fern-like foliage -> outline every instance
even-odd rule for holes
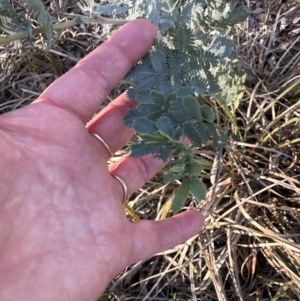
[[[150,53],[127,74],[127,79],[133,83],[127,95],[140,103],[137,107],[125,116],[124,123],[133,128],[140,134],[142,141],[132,147],[131,155],[135,157],[152,153],[166,162],[172,153],[176,155],[169,165],[169,170],[165,177],[165,181],[172,181],[183,178],[182,184],[175,194],[173,205],[173,211],[177,212],[181,207],[183,201],[190,192],[199,199],[204,197],[205,188],[202,182],[198,181],[195,176],[200,174],[202,169],[192,157],[189,148],[185,147],[179,142],[182,137],[187,137],[195,147],[203,148],[210,139],[212,148],[220,154],[227,139],[224,132],[215,123],[215,117],[212,108],[197,99],[197,95],[218,95],[225,101],[227,105],[236,107],[242,93],[241,84],[245,78],[240,74],[234,72],[230,57],[233,53],[234,45],[232,40],[228,37],[228,33],[233,24],[246,18],[247,12],[240,8],[232,10],[227,3],[224,7],[221,1],[186,1],[185,5],[180,7],[174,6],[173,1],[162,1],[159,11],[148,13],[147,16],[154,16],[153,22],[161,30]],[[150,10],[157,4],[151,1]]]
[[[29,25],[29,21],[28,21],[23,17],[17,13],[17,12],[9,0],[0,0],[0,26],[3,30],[8,31],[16,32],[27,29]]]
[[[15,8],[12,5],[9,0],[0,0],[0,28],[5,32],[12,34],[16,32],[22,31],[26,31],[26,36],[31,43],[32,31],[33,27],[30,19],[25,18],[25,13],[21,11],[22,12],[17,12]],[[43,3],[39,0],[28,0],[28,10],[31,14],[31,18],[35,19],[40,26],[45,28],[46,38],[47,36],[47,50],[55,43],[53,26],[51,17],[44,7]]]
[[[45,9],[42,2],[39,0],[28,0],[29,5],[29,9],[32,10],[33,16],[38,22],[41,26],[45,27],[45,31],[47,39],[47,49],[50,49],[55,42],[53,26],[51,17],[47,11]]]
[[[242,68],[237,68],[236,66],[237,60],[230,60],[224,65],[217,67],[218,77],[218,83],[220,87],[220,91],[217,95],[218,97],[226,106],[231,107],[232,111],[236,110],[243,96],[245,88],[244,87],[244,83],[246,79],[246,74]]]
[[[121,14],[125,14],[128,10],[128,6],[127,5],[123,3],[112,5],[105,5],[96,3],[94,7],[95,7],[95,13],[97,14],[109,16],[114,16],[114,17]]]

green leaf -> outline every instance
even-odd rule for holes
[[[184,179],[182,183],[176,191],[175,194],[172,204],[171,209],[175,214],[179,212],[184,205],[189,195],[190,189],[190,187],[188,179]]]
[[[209,123],[209,124],[202,122],[196,122],[194,126],[195,126],[196,130],[200,133],[201,133],[201,138],[202,136],[203,143],[206,143],[211,136],[211,133],[212,129],[210,128],[215,128],[215,124],[213,123]]]
[[[169,137],[165,136],[158,135],[157,131],[156,134],[157,135],[140,134],[141,138],[148,143],[152,144],[152,145],[156,143],[156,144],[161,146],[169,142]]]
[[[206,51],[202,48],[199,47],[199,48],[195,50],[195,55],[194,53],[195,58],[200,65],[204,66],[205,69],[208,69],[212,67],[217,67],[220,63],[220,59],[214,53],[207,51]]]
[[[184,122],[190,120],[190,118],[189,116],[184,109],[183,103],[181,99],[176,99],[178,100],[170,101],[171,114],[172,113],[174,117],[177,122]]]
[[[245,71],[241,68],[237,70],[232,61],[222,68],[226,70],[221,70],[218,74],[218,83],[221,89],[221,94],[220,92],[221,99],[225,102],[227,106],[231,106],[234,112],[236,110],[244,94],[245,88],[244,84],[247,76]]]
[[[208,122],[213,122],[215,119],[215,115],[212,107],[209,106],[205,104],[203,105],[201,105],[201,111],[203,119],[204,119]]]
[[[171,168],[169,170],[164,176],[164,183],[171,183],[178,179],[183,178],[181,177],[185,175],[184,167],[179,165]]]
[[[164,74],[167,68],[167,59],[166,54],[158,49],[157,50],[150,53],[150,56],[153,69],[159,74],[162,75]]]
[[[206,142],[205,140],[199,131],[198,132],[194,125],[195,124],[187,123],[183,125],[183,130],[185,134],[191,141],[194,145],[199,147],[203,147],[204,143]]]
[[[203,167],[200,162],[194,159],[193,159],[187,164],[186,169],[189,175],[200,175],[201,171],[202,173]]]
[[[179,24],[183,24],[187,22],[187,20],[190,20],[191,18],[191,17],[195,4],[191,2],[190,3],[186,3],[182,8],[181,6],[181,11],[176,20]]]
[[[163,94],[160,93],[154,90],[152,90],[150,94],[151,100],[157,105],[162,107],[166,105],[166,100]]]
[[[214,126],[216,130],[212,131],[212,136],[213,140],[212,147],[216,152],[221,153],[226,142],[227,142],[228,138],[227,136],[222,129],[219,128]]]
[[[154,77],[155,76],[155,72],[151,67],[146,65],[138,64],[132,68],[126,76],[126,79],[132,81],[146,81]]]
[[[23,30],[30,25],[30,22],[23,17],[19,15],[13,6],[10,2],[10,0],[1,0],[0,5],[0,27],[7,28],[10,30],[15,31],[19,31]]]
[[[156,123],[156,127],[164,133],[171,137],[173,136],[173,128],[172,123],[169,118],[165,117],[162,117],[158,119]]]
[[[160,111],[160,106],[154,104],[148,103],[140,103],[136,108],[139,113],[143,114],[144,117],[149,116],[149,115]]]
[[[139,114],[137,110],[135,109],[133,109],[128,111],[123,119],[123,122],[125,126],[129,127],[133,127],[134,125],[135,120],[139,117]]]
[[[164,79],[159,80],[158,87],[159,92],[163,94],[163,95],[167,95],[172,93],[174,90],[174,89],[170,82],[167,80],[163,78]]]
[[[170,150],[164,149],[163,151],[162,149],[156,157],[160,158],[165,164],[170,158],[172,154],[172,150]]]
[[[157,129],[155,123],[146,118],[142,117],[135,119],[134,122],[133,126],[135,130],[139,133],[153,135],[156,133]]]
[[[149,154],[157,154],[159,151],[160,147],[158,146],[149,145],[142,143],[138,144],[134,144],[130,146],[131,150],[130,157],[134,157],[133,158],[137,157],[141,157],[145,156]]]
[[[148,6],[149,11],[147,17],[151,22],[157,26],[159,24],[160,20],[161,0],[150,0]]]
[[[207,78],[203,78],[203,77],[198,76],[196,77],[191,77],[185,80],[185,85],[193,88],[192,90],[197,93],[199,94],[203,94],[208,87],[208,82]]]
[[[159,111],[153,113],[148,116],[149,120],[153,121],[154,122],[155,122],[160,118],[165,115],[163,110]]]
[[[234,42],[230,39],[226,37],[222,36],[218,36],[214,37],[208,49],[206,49],[220,58],[223,59],[230,56],[234,49]]]
[[[169,71],[169,76],[177,72],[188,63],[188,57],[183,53],[170,52],[168,55],[168,60],[167,60],[169,68],[168,73]]]
[[[194,36],[191,29],[188,28],[184,26],[180,26],[175,33],[175,35],[173,41],[175,49],[184,52],[193,49],[194,45]]]
[[[151,89],[147,88],[144,88],[140,87],[139,89],[136,87],[131,87],[127,92],[127,96],[131,99],[132,99],[140,103],[150,103],[152,102],[150,97],[150,93]]]
[[[200,179],[196,177],[193,177],[189,179],[189,185],[190,191],[195,198],[199,201],[205,199],[206,195],[206,188],[204,184]]]
[[[102,5],[98,3],[95,3],[95,10],[96,14],[102,15],[113,16],[114,16],[118,14],[125,14],[128,10],[128,6],[123,4],[122,6],[118,5]]]
[[[163,32],[167,30],[174,25],[174,19],[170,13],[168,12],[162,11],[160,18],[160,23],[159,21],[158,27],[160,32]]]
[[[55,42],[53,26],[52,21],[52,19],[50,15],[45,9],[43,3],[39,0],[29,0],[28,5],[29,3],[29,9],[33,11],[33,15],[37,20],[39,24],[45,28],[45,31],[47,39],[47,50],[48,50],[53,46]]]
[[[202,120],[202,114],[201,116],[200,106],[196,98],[191,96],[188,96],[183,98],[183,106],[185,110],[190,117],[191,119]]]
[[[232,26],[238,23],[245,21],[247,17],[249,17],[250,14],[248,10],[244,7],[238,7],[229,12],[228,19],[229,21],[230,19],[230,25]]]

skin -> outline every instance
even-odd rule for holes
[[[89,132],[98,133],[115,152],[124,146],[134,134],[133,130],[122,126],[122,116],[137,104],[122,94],[97,115],[92,117],[107,95],[129,70],[136,63],[144,56],[151,46],[156,35],[156,28],[146,20],[136,20],[120,28],[110,39],[80,62],[71,70],[52,84],[35,102],[21,109],[0,116],[0,192],[0,300],[46,300],[95,300],[99,297],[113,277],[120,272],[128,265],[180,244],[197,233],[203,226],[203,216],[200,212],[189,211],[161,221],[141,221],[133,223],[127,220],[122,205],[124,194],[121,184],[110,174],[115,174],[122,178],[128,186],[129,192],[133,193],[156,174],[164,165],[161,161],[151,156],[135,159],[125,156],[108,168],[107,163],[109,156],[106,147]]]

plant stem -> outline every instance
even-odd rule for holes
[[[93,18],[85,16],[77,15],[71,15],[71,14],[68,16],[75,16],[72,20],[61,23],[57,23],[53,25],[53,30],[62,30],[68,28],[72,26],[78,25],[81,23],[101,23],[118,25],[122,25],[130,21],[126,20],[118,19],[112,19],[101,17],[97,18]],[[19,33],[14,34],[4,37],[0,38],[0,46],[18,40],[26,38],[28,36],[28,32],[24,31]],[[32,35],[35,35],[46,32],[44,27],[40,27],[32,30]]]

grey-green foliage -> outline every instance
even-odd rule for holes
[[[116,16],[121,14],[125,14],[128,10],[128,6],[127,5],[122,3],[118,5],[117,4],[113,5],[97,4],[99,3],[95,4],[95,13],[97,14],[111,16]]]
[[[169,165],[169,169],[164,179],[167,183],[181,178],[185,178],[175,195],[172,209],[176,212],[180,209],[188,192],[192,192],[197,198],[204,197],[205,185],[195,180],[195,176],[200,174],[202,169],[198,167],[187,147],[183,147],[179,141],[184,136],[188,137],[194,146],[202,149],[209,140],[213,140],[211,145],[219,154],[227,140],[225,133],[215,123],[215,117],[212,108],[198,100],[197,95],[207,95],[212,96],[218,94],[229,105],[235,106],[241,93],[241,83],[244,79],[241,75],[233,71],[230,56],[233,51],[234,43],[228,36],[228,32],[234,23],[245,19],[247,12],[240,8],[231,11],[229,4],[224,5],[219,1],[186,1],[185,5],[181,7],[174,6],[173,1],[162,1],[160,13],[155,15],[154,23],[158,25],[159,33],[152,49],[127,75],[127,79],[133,83],[128,92],[129,97],[138,101],[139,105],[125,116],[124,123],[128,126],[132,127],[141,135],[142,141],[132,147],[131,155],[135,157],[152,153],[166,161],[174,154],[174,158]]]
[[[27,31],[27,37],[31,39],[32,28],[32,24],[29,18],[25,18],[24,14],[17,12],[15,8],[12,5],[9,0],[0,0],[0,28],[7,32],[12,33],[22,31]],[[37,21],[40,26],[45,27],[45,31],[47,39],[47,47],[48,49],[55,43],[54,37],[54,33],[53,28],[52,19],[48,12],[45,9],[43,3],[39,0],[28,0],[28,9],[30,13],[32,18]]]
[[[179,211],[190,192],[199,200],[203,199],[205,195],[205,185],[198,179],[203,168],[193,156],[191,149],[181,142],[182,137],[187,137],[195,147],[202,148],[211,140],[211,147],[220,154],[227,139],[224,132],[215,123],[215,117],[213,109],[206,104],[200,102],[198,95],[214,96],[218,95],[229,105],[235,105],[239,96],[234,95],[240,87],[234,90],[235,84],[243,81],[241,75],[234,72],[231,58],[234,48],[234,42],[228,37],[233,24],[244,20],[248,14],[243,8],[231,9],[230,4],[225,4],[220,0],[187,0],[183,6],[177,6],[173,0],[156,0],[146,1],[136,0],[129,3],[126,18],[131,19],[139,17],[145,17],[151,20],[158,28],[158,35],[150,52],[127,74],[126,79],[132,83],[132,87],[128,91],[128,96],[140,103],[136,108],[128,112],[124,119],[124,124],[135,129],[141,139],[138,143],[131,145],[131,157],[137,157],[153,154],[166,162],[173,156],[164,178],[165,182],[171,182],[177,179],[183,179],[182,184],[176,191],[172,207],[174,212]],[[122,7],[123,3],[110,1],[111,8]]]
[[[242,68],[236,66],[235,61],[228,61],[227,64],[219,66],[217,70],[218,74],[218,83],[220,87],[220,91],[218,94],[220,100],[226,105],[232,108],[233,112],[236,110],[243,96],[244,92],[244,83],[246,79],[246,74]]]
[[[28,24],[27,20],[22,16],[18,14],[18,13],[10,2],[10,0],[0,0],[0,28],[1,28],[6,31],[10,31],[17,32],[21,30],[25,30],[27,28]]]
[[[33,18],[37,20],[39,24],[45,28],[45,32],[47,39],[47,49],[50,49],[52,45],[53,45],[55,41],[54,34],[52,19],[48,12],[45,9],[43,3],[39,0],[28,0],[29,5],[29,9],[32,11],[33,17]]]

